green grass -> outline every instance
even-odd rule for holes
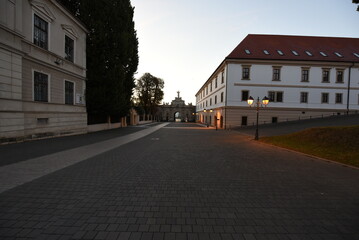
[[[329,127],[313,128],[287,135],[280,136],[266,137],[261,138],[260,141],[282,147],[331,160],[342,163],[354,166],[359,167],[359,124],[358,126],[338,127]]]

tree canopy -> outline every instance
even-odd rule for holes
[[[138,40],[134,26],[133,17],[134,9],[131,5],[130,0],[98,0],[94,1],[84,0],[58,0],[63,4],[77,17],[85,24],[89,31],[87,38],[87,87],[86,92],[87,110],[89,114],[102,115],[110,115],[125,116],[128,112],[131,106],[131,98],[135,84],[134,74],[137,70],[138,62]]]
[[[353,0],[351,1],[355,4],[359,4],[359,0]],[[357,6],[357,11],[359,11],[359,6]]]
[[[164,81],[160,78],[153,76],[149,73],[145,73],[143,76],[138,79],[137,80],[136,90],[137,96],[138,105],[143,108],[146,114],[150,114],[154,115],[155,112],[157,107],[161,102],[163,99],[164,94],[163,90],[164,86]]]

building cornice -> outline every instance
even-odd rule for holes
[[[247,64],[268,65],[275,65],[296,66],[313,66],[334,67],[349,67],[354,65],[354,67],[359,67],[359,63],[357,62],[346,62],[324,61],[309,61],[287,60],[274,60],[252,59],[230,59],[228,58],[224,61],[230,64],[230,63],[239,64]]]
[[[253,87],[269,87],[273,88],[274,87],[287,88],[291,88],[310,89],[330,89],[343,90],[347,90],[347,87],[345,86],[341,87],[337,86],[318,86],[300,85],[289,85],[271,84],[257,84],[239,83],[234,83],[234,86],[238,86]],[[351,87],[352,90],[359,90],[359,87]]]

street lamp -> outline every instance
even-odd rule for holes
[[[254,103],[254,100],[252,96],[250,96],[247,101],[247,102],[251,107],[253,103],[255,104],[256,108],[256,125],[255,140],[257,140],[259,139],[258,134],[258,130],[259,114],[259,108],[264,106],[264,107],[269,104],[269,99],[265,96],[262,100],[262,102],[260,102],[259,97],[258,97],[256,102]]]

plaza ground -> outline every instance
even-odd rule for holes
[[[0,146],[0,177],[1,181],[0,208],[0,239],[243,239],[247,240],[276,239],[359,239],[359,170],[327,162],[253,141],[249,136],[233,131],[218,131],[195,124],[185,124],[179,123],[157,124],[113,130],[94,134],[43,140]]]

